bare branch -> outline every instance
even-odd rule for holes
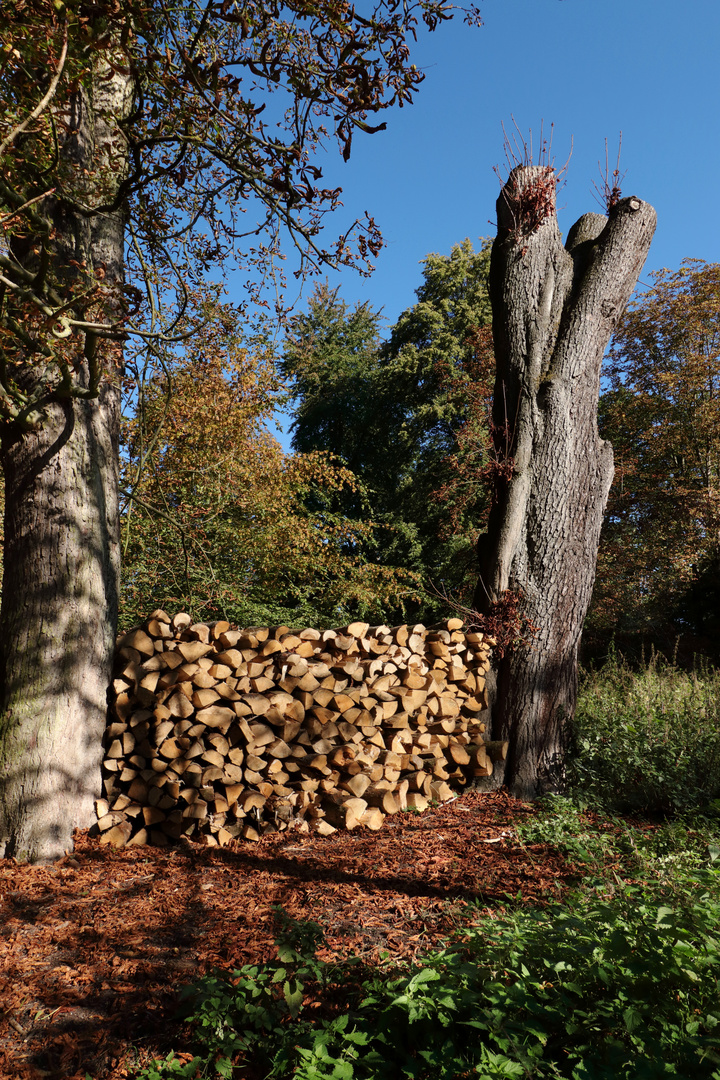
[[[23,213],[27,209],[33,205],[45,199],[56,192],[56,188],[53,187],[29,200],[17,208],[12,212],[0,218],[0,226],[4,226],[9,222]]]
[[[68,24],[66,15],[63,30],[63,43],[57,69],[52,79],[48,90],[36,107],[0,144],[0,157],[14,141],[16,137],[26,129],[32,121],[39,118],[54,98],[62,73],[67,55],[68,41]]]

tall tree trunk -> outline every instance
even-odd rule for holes
[[[2,461],[5,479],[5,550],[0,632],[0,855],[33,860],[52,860],[72,846],[72,829],[90,825],[101,782],[100,771],[108,689],[116,628],[119,566],[118,468],[121,356],[119,346],[100,338],[95,355],[104,371],[97,398],[60,397],[46,408],[43,421],[30,431],[7,425],[2,435]],[[113,320],[123,277],[123,210],[94,214],[91,206],[110,202],[124,174],[125,147],[117,123],[129,106],[131,87],[127,71],[97,70],[91,86],[73,93],[71,112],[57,118],[62,140],[60,163],[67,191],[69,174],[76,199],[90,209],[78,210],[60,200],[47,202],[55,233],[54,267],[68,278],[81,271],[86,282],[98,273],[108,290],[104,319]],[[77,386],[88,386],[90,377],[87,342],[77,334]],[[27,381],[30,387],[43,371],[28,364]]]
[[[610,209],[609,216],[586,214],[572,227],[564,248],[555,215],[556,176],[551,168],[521,165],[512,171],[497,203],[498,233],[492,251],[490,285],[497,370],[493,408],[494,438],[500,464],[488,533],[479,546],[481,572],[475,603],[485,612],[509,590],[520,596],[519,613],[533,629],[499,662],[497,695],[493,719],[493,737],[510,741],[505,782],[516,795],[531,798],[562,783],[567,727],[576,707],[578,645],[593,586],[600,530],[613,472],[613,450],[597,433],[597,408],[602,357],[612,332],[627,303],[647,255],[656,220],[654,208],[634,197],[623,199]]]

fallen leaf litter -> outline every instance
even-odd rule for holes
[[[472,900],[477,912],[490,916],[509,903],[540,904],[559,897],[577,876],[577,870],[548,845],[520,844],[514,826],[534,811],[503,792],[470,793],[421,815],[401,814],[388,818],[381,831],[340,832],[328,838],[287,832],[265,837],[258,843],[236,842],[221,850],[187,843],[177,847],[109,849],[77,832],[75,853],[50,866],[29,866],[0,860],[0,991],[0,1080],[122,1080],[135,1053],[162,1055],[177,1042],[177,1023],[173,1013],[178,988],[215,966],[233,967],[274,957],[274,905],[280,904],[291,918],[316,920],[325,932],[328,947],[319,954],[326,959],[354,954],[373,964],[387,953],[393,961],[418,959],[460,926],[462,905]]]

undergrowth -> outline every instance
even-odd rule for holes
[[[277,958],[271,963],[215,972],[186,987],[181,996],[196,1055],[172,1055],[136,1073],[137,1080],[213,1077],[273,1080],[450,1080],[512,1078],[520,1080],[651,1080],[671,1076],[692,1080],[720,1080],[720,723],[720,674],[707,670],[688,675],[654,661],[639,674],[614,657],[604,671],[583,677],[566,797],[550,798],[516,830],[521,844],[550,843],[581,869],[581,885],[572,897],[537,910],[511,904],[494,919],[467,906],[462,930],[442,949],[409,966],[397,966],[389,958],[372,970],[353,958],[330,963],[317,958],[323,931],[314,923],[295,923],[278,908]]]
[[[573,731],[573,744],[569,761],[569,780],[574,796],[588,805],[615,812],[672,817],[720,817],[720,671],[705,666],[688,673],[654,655],[644,670],[634,670],[620,657],[612,655],[600,671],[583,674]]]
[[[654,1080],[657,1076],[720,1079],[720,1003],[718,999],[720,894],[717,870],[708,868],[694,874],[687,895],[670,899],[645,884],[601,886],[577,895],[570,903],[475,920],[445,949],[427,956],[422,965],[366,971],[358,986],[353,964],[328,964],[315,957],[316,940],[306,951],[289,950],[281,934],[276,962],[209,975],[185,990],[184,997],[199,1053],[190,1061],[171,1058],[142,1072],[143,1080],[201,1076],[242,1077],[250,1065],[254,1076],[308,1080],[369,1080],[528,1077],[580,1080]]]

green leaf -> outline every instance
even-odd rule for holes
[[[627,1031],[631,1033],[637,1029],[643,1021],[643,1016],[634,1006],[629,1006],[624,1010],[623,1015],[624,1020]]]
[[[289,1010],[293,1016],[297,1016],[302,1005],[303,995],[303,987],[296,982],[293,987],[289,980],[284,983],[283,990],[285,1000]]]
[[[431,982],[436,982],[442,978],[441,974],[437,971],[431,968],[424,968],[415,975],[410,981],[407,986],[408,993],[418,987]]]
[[[232,1080],[233,1068],[232,1062],[228,1057],[221,1056],[216,1059],[214,1064],[217,1073],[225,1080]]]

